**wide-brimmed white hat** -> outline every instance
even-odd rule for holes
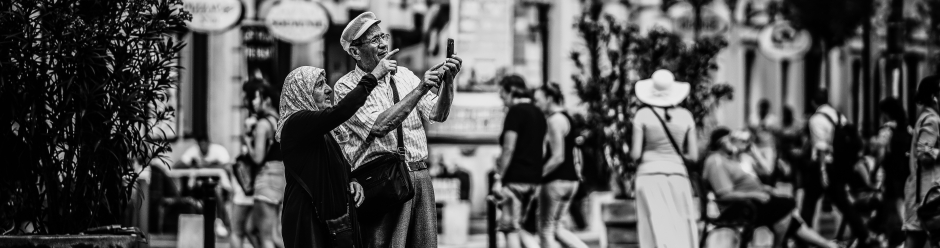
[[[652,75],[651,78],[638,81],[634,87],[634,91],[638,99],[642,102],[648,105],[660,107],[665,107],[674,106],[682,102],[690,94],[690,84],[685,82],[677,82],[672,72],[664,69],[656,70]]]

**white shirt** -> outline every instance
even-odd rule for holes
[[[809,124],[811,142],[814,145],[813,154],[814,161],[817,156],[817,151],[829,151],[831,150],[833,134],[835,127],[831,121],[825,116],[827,116],[837,123],[841,122],[844,126],[848,121],[847,118],[839,114],[834,108],[827,104],[819,107],[814,115],[810,117]]]
[[[390,87],[389,78],[394,79],[399,96],[399,100],[403,100],[408,94],[422,83],[421,79],[408,69],[400,65],[395,75],[388,75],[378,80],[378,84],[373,90],[363,106],[347,121],[331,133],[340,145],[346,158],[354,170],[359,166],[375,158],[379,152],[397,152],[397,136],[395,129],[382,138],[376,138],[370,146],[364,152],[360,151],[361,145],[368,136],[375,121],[380,114],[394,105],[392,88]],[[408,162],[424,161],[428,154],[426,133],[423,124],[422,119],[430,121],[431,114],[438,100],[437,92],[429,91],[419,101],[418,105],[403,122],[402,127],[404,136],[405,156]],[[344,76],[335,84],[336,99],[342,99],[357,86],[360,79],[368,73],[358,67]]]
[[[194,145],[184,152],[180,159],[181,163],[193,165],[191,163],[195,160],[197,160],[197,165],[220,164],[226,164],[231,162],[231,158],[226,148],[218,144],[210,144],[209,146],[208,153],[204,155],[202,154],[198,145]]]

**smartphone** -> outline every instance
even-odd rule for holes
[[[454,49],[454,39],[450,38],[448,38],[447,43],[447,51],[445,61],[450,58],[455,54]]]
[[[455,54],[454,49],[454,40],[450,38],[448,39],[447,48],[447,55],[446,53],[447,58],[450,58]]]

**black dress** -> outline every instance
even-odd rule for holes
[[[289,248],[298,247],[334,247],[324,220],[335,219],[349,212],[352,217],[353,235],[357,239],[354,243],[361,247],[359,231],[355,217],[355,204],[349,192],[350,167],[336,141],[329,132],[353,116],[365,102],[371,92],[377,84],[375,77],[370,74],[362,78],[355,89],[333,107],[317,111],[302,110],[290,115],[282,128],[281,145],[282,155],[286,170],[286,185],[283,203],[282,230],[285,247]],[[308,194],[301,185],[297,178],[304,182],[312,192]]]

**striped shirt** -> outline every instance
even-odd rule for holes
[[[397,135],[395,130],[390,131],[385,137],[375,139],[365,152],[360,152],[360,147],[367,137],[375,121],[380,114],[394,105],[393,96],[389,81],[389,76],[394,78],[400,101],[421,83],[421,79],[405,67],[399,66],[396,75],[388,75],[378,80],[378,84],[367,99],[364,105],[358,110],[354,116],[331,133],[341,146],[345,156],[355,170],[359,166],[374,159],[381,152],[397,152]],[[421,118],[429,121],[437,100],[437,93],[429,92],[422,97],[417,106],[403,122],[402,127],[404,136],[405,156],[408,162],[424,161],[428,153],[426,134]],[[359,80],[367,74],[357,66],[356,69],[343,76],[334,86],[336,99],[342,99],[357,85]]]

